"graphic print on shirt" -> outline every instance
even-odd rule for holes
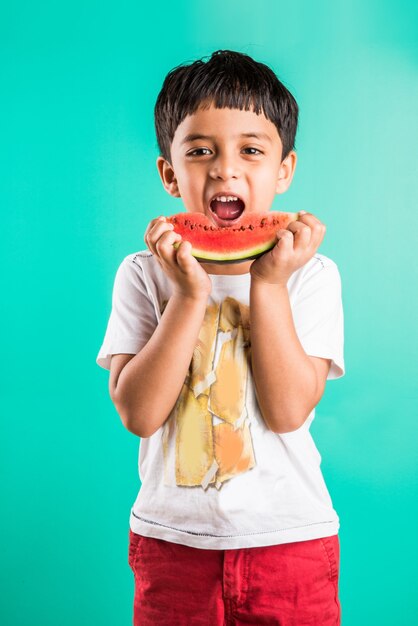
[[[251,352],[249,316],[249,306],[228,296],[223,302],[207,306],[189,370],[173,412],[164,425],[162,438],[163,448],[165,484],[192,487],[201,486],[205,491],[210,486],[220,489],[224,482],[252,469],[256,464],[255,460],[246,401]],[[163,311],[166,304],[164,300]]]

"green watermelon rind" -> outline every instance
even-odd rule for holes
[[[191,254],[200,262],[207,262],[209,261],[213,263],[223,264],[243,262],[257,258],[274,247],[277,241],[274,241],[256,249],[245,251],[235,254],[231,254],[228,259],[224,259],[224,255],[215,253],[207,254],[203,251],[192,249]],[[180,246],[180,241],[173,244],[176,249]]]

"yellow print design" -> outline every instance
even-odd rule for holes
[[[256,465],[246,405],[248,370],[251,363],[251,350],[249,316],[249,307],[228,296],[222,303],[216,303],[207,307],[189,370],[173,412],[164,425],[163,434],[163,452],[166,483],[187,487],[201,486],[205,490],[210,486],[220,489],[225,481],[251,469]]]

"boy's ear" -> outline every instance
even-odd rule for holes
[[[283,193],[288,189],[290,185],[296,168],[297,158],[296,152],[293,149],[282,162],[281,161],[276,187],[276,193]]]
[[[164,187],[169,194],[175,197],[180,197],[180,194],[177,181],[175,175],[175,173],[171,165],[167,160],[160,156],[159,155],[156,162],[158,171]]]

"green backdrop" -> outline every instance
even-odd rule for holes
[[[114,274],[123,257],[144,247],[143,233],[150,218],[182,210],[181,200],[172,199],[162,187],[155,164],[158,155],[153,123],[153,106],[165,75],[173,66],[207,55],[219,48],[236,49],[270,65],[296,97],[300,107],[300,124],[297,138],[298,166],[290,191],[276,198],[275,210],[310,210],[328,225],[321,251],[337,262],[342,277],[345,320],[346,377],[328,383],[311,431],[323,458],[322,470],[340,520],[341,565],[340,594],[344,626],[412,625],[418,611],[416,580],[417,319],[416,292],[418,48],[416,3],[394,0],[260,2],[213,0],[209,3],[186,1],[150,3],[75,0],[68,2],[3,4],[0,22],[1,70],[1,292],[2,363],[1,382],[1,623],[10,626],[123,626],[131,623],[134,582],[127,561],[129,511],[139,488],[137,469],[138,439],[124,428],[108,395],[108,374],[94,363],[109,318]]]

